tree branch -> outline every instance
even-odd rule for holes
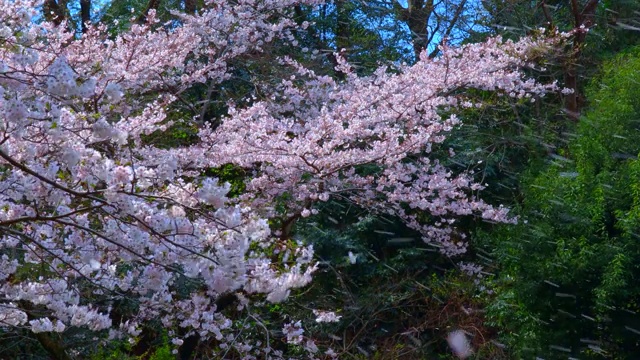
[[[449,36],[455,27],[464,10],[467,0],[462,0],[456,10],[453,17],[450,22],[443,36],[442,40],[444,43]],[[429,54],[429,58],[435,58],[441,49],[437,47]]]

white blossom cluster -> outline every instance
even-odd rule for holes
[[[440,57],[431,60],[424,54],[415,65],[402,67],[395,74],[382,67],[370,77],[357,77],[343,60],[338,68],[346,74],[347,81],[338,82],[327,76],[320,76],[289,59],[284,60],[282,65],[292,67],[296,74],[284,80],[269,101],[261,101],[246,109],[232,109],[229,117],[217,131],[202,130],[205,143],[214,143],[213,151],[220,155],[220,164],[231,163],[246,167],[259,167],[260,171],[249,181],[247,198],[255,207],[263,208],[284,194],[291,198],[287,218],[308,217],[317,213],[316,205],[334,197],[349,200],[372,211],[400,217],[410,227],[420,232],[424,240],[449,257],[466,252],[465,235],[455,227],[460,216],[476,216],[490,222],[515,222],[505,207],[490,205],[473,195],[485,187],[474,181],[472,172],[455,174],[436,160],[429,158],[429,154],[446,140],[452,130],[463,121],[455,115],[455,110],[483,106],[465,97],[463,89],[479,89],[499,92],[503,95],[532,100],[558,88],[555,84],[541,84],[525,78],[519,69],[527,65],[528,50],[551,48],[563,35],[550,38],[526,38],[516,42],[493,38],[484,43],[466,45],[459,48],[443,48]],[[363,165],[375,165],[379,172],[365,176],[358,175],[357,168]],[[433,221],[420,222],[420,213],[427,213]],[[355,257],[350,255],[350,263],[356,263]]]

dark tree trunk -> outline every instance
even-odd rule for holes
[[[581,10],[577,0],[571,0],[571,9],[574,20],[574,30],[577,31],[573,37],[572,51],[565,60],[564,79],[566,87],[573,90],[573,93],[565,95],[564,101],[565,103],[565,110],[569,117],[577,121],[580,116],[583,101],[582,101],[578,86],[578,82],[577,65],[580,61],[581,54],[586,38],[586,31],[579,31],[581,25],[588,29],[595,24],[595,13],[600,0],[589,0]]]
[[[184,5],[185,3],[185,12],[189,14],[193,14],[196,12],[197,8],[196,4],[196,0],[185,0]]]
[[[81,14],[81,25],[82,33],[86,33],[87,29],[87,25],[91,20],[91,0],[80,0]]]
[[[348,60],[348,51],[351,46],[350,33],[350,11],[348,7],[348,2],[345,0],[336,0],[335,2],[337,19],[335,32],[336,40],[336,51],[346,60]],[[344,79],[346,74],[345,74],[337,70],[336,75],[339,79]]]
[[[44,332],[34,334],[36,338],[43,348],[49,355],[53,360],[73,360],[67,353],[65,349],[61,344],[60,336],[56,333]],[[31,320],[35,319],[36,317],[32,315],[33,308],[32,304],[26,301],[20,301],[19,303],[21,308],[28,314],[28,319]]]
[[[64,13],[65,15],[64,6],[67,5],[60,1],[52,0],[46,0],[43,5],[43,11],[46,22],[47,21],[54,23],[55,25],[59,25],[65,18]]]
[[[408,0],[406,9],[401,7],[399,3],[394,3],[400,20],[406,23],[411,33],[414,53],[417,60],[419,55],[428,45],[429,39],[429,35],[427,26],[434,9],[434,0]]]
[[[308,34],[311,39],[315,43],[315,47],[320,50],[323,50],[322,52],[327,60],[335,67],[339,64],[336,57],[332,51],[324,51],[329,48],[323,39],[321,35],[317,33],[316,27],[311,26],[306,29]],[[300,5],[296,5],[294,8],[295,14],[294,18],[298,25],[300,25],[308,19],[304,11]],[[336,75],[339,78],[344,78],[344,74],[337,72]]]
[[[59,338],[55,337],[50,333],[36,333],[35,336],[42,346],[47,352],[52,359],[57,360],[73,360],[66,352],[64,348],[59,344]]]

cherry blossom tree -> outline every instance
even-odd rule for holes
[[[54,358],[69,358],[68,351],[45,336],[81,327],[109,339],[138,336],[144,324],[159,319],[178,348],[189,334],[216,339],[221,356],[231,350],[249,358],[281,355],[268,344],[240,336],[244,326],[226,315],[220,299],[231,294],[237,311],[250,318],[252,306],[285,300],[292,289],[307,285],[315,268],[312,246],[289,241],[295,219],[315,214],[314,204],[341,196],[373,211],[395,214],[450,256],[465,251],[454,224],[459,216],[474,215],[496,222],[512,222],[504,208],[489,206],[472,193],[483,188],[470,173],[454,174],[429,156],[461,120],[455,116],[455,109],[482,105],[464,97],[464,88],[500,91],[512,97],[529,98],[556,88],[526,80],[518,69],[527,65],[532,49],[544,49],[554,42],[545,38],[505,42],[498,38],[480,44],[444,49],[435,61],[423,56],[417,64],[392,73],[381,67],[373,76],[358,78],[343,61],[339,66],[346,79],[340,82],[321,76],[286,58],[280,63],[296,73],[271,90],[265,100],[231,104],[221,126],[202,125],[197,144],[167,149],[145,142],[148,134],[166,131],[174,124],[166,118],[173,104],[184,99],[180,95],[196,83],[219,83],[229,78],[231,61],[262,50],[264,45],[275,40],[294,43],[293,22],[287,16],[298,0],[208,1],[200,15],[180,14],[181,26],[158,24],[151,9],[146,24],[133,23],[126,33],[110,38],[104,25],[88,26],[80,38],[61,24],[34,21],[38,2],[4,0],[0,5],[0,291],[0,327],[25,328],[35,333]],[[206,169],[231,163],[253,171],[243,195],[228,199],[229,184],[204,175]],[[303,345],[311,357],[318,350],[297,321],[282,329],[289,342]],[[136,307],[132,314],[119,314],[116,304],[130,300]],[[363,175],[359,170],[364,165],[376,166],[374,174]],[[320,310],[322,321],[340,318]]]
[[[383,66],[371,77],[356,77],[345,62],[341,64],[341,71],[349,76],[346,82],[338,83],[328,76],[319,76],[290,60],[285,61],[298,72],[285,80],[269,101],[260,102],[246,109],[231,109],[229,117],[217,131],[203,130],[204,143],[213,144],[209,150],[219,158],[217,164],[230,163],[256,169],[248,185],[248,192],[243,198],[255,208],[265,210],[264,217],[281,217],[279,233],[285,238],[290,236],[290,226],[298,217],[307,217],[315,213],[314,204],[336,197],[349,200],[372,211],[398,216],[410,227],[420,232],[425,241],[439,248],[449,257],[465,252],[464,234],[456,231],[456,219],[463,215],[475,215],[492,222],[515,222],[508,215],[508,209],[489,205],[471,194],[484,186],[473,181],[473,173],[455,174],[429,156],[433,149],[443,142],[461,121],[456,115],[455,109],[483,106],[464,94],[465,89],[500,91],[508,96],[533,100],[556,88],[555,84],[539,84],[532,80],[525,80],[518,69],[528,65],[531,49],[543,50],[558,40],[528,39],[514,42],[493,38],[484,43],[442,49],[444,55],[431,61],[425,54],[415,65],[401,67],[398,74],[390,73]],[[278,214],[269,204],[284,197],[288,200],[287,212]],[[364,175],[358,170],[366,164],[378,169],[371,174]]]

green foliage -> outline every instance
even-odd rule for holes
[[[353,204],[333,199],[321,206],[319,215],[298,221],[294,232],[299,240],[313,243],[320,267],[310,287],[293,294],[289,302],[272,306],[268,314],[261,314],[264,323],[272,326],[284,318],[302,319],[306,334],[313,336],[319,346],[331,347],[339,353],[339,358],[370,359],[454,359],[445,339],[452,329],[463,329],[474,334],[473,344],[480,356],[493,359],[506,358],[502,350],[490,341],[496,333],[484,324],[477,288],[469,277],[456,271],[456,266],[422,241],[419,236],[391,218],[364,212]],[[309,309],[332,310],[342,316],[341,322],[328,324],[315,323]],[[355,265],[348,258],[349,252],[357,256]]]
[[[104,6],[100,9],[96,9],[96,1],[93,2],[94,11],[98,10],[97,17],[103,22],[109,26],[112,34],[120,33],[126,30],[130,27],[132,16],[135,20],[146,10],[149,4],[149,0],[119,0],[115,1],[108,1],[106,6]],[[178,10],[184,10],[184,1],[178,0],[160,0],[156,6],[156,15],[160,22],[164,24],[168,21],[175,21],[175,16],[171,14],[171,11]],[[196,8],[202,8],[204,0],[195,1]]]
[[[132,345],[127,341],[114,341],[104,346],[100,346],[96,347],[96,351],[88,357],[91,360],[170,360],[176,360],[176,355],[172,354],[173,349],[170,343],[165,330],[165,334],[161,336],[159,344],[140,356],[131,355]]]
[[[135,357],[131,357],[125,352],[119,349],[113,350],[107,350],[101,347],[99,351],[91,355],[90,359],[93,360],[136,360]]]
[[[221,183],[228,182],[231,186],[228,196],[233,197],[237,196],[244,192],[246,186],[245,182],[247,174],[244,169],[237,167],[232,164],[227,164],[217,168],[212,168],[207,170],[206,175],[209,176],[214,176],[218,178]]]
[[[512,206],[518,202],[520,193],[519,177],[524,171],[540,168],[549,151],[561,145],[559,133],[563,132],[565,120],[556,115],[560,107],[558,99],[552,95],[537,99],[534,103],[480,91],[473,91],[470,95],[479,103],[484,105],[480,108],[472,108],[456,114],[463,120],[462,124],[434,155],[443,161],[446,166],[456,171],[470,171],[475,173],[476,179],[489,186],[483,191],[483,197],[492,203]],[[449,149],[453,150],[455,156],[449,157]]]
[[[359,74],[369,74],[383,64],[397,64],[403,62],[410,62],[413,56],[410,39],[411,35],[401,22],[397,21],[391,4],[376,3],[375,5],[366,2],[352,1],[339,1],[325,4],[313,8],[303,7],[298,14],[300,22],[305,20],[314,23],[314,27],[302,36],[301,43],[327,53],[338,51],[346,48],[345,56]],[[324,56],[321,60],[328,58]]]
[[[176,356],[172,354],[172,349],[168,342],[168,341],[165,336],[165,342],[161,347],[157,348],[153,354],[149,357],[149,360],[175,360]]]
[[[501,327],[505,340],[520,357],[540,356],[547,358],[565,358],[570,355],[582,358],[608,358],[631,359],[630,354],[640,351],[637,331],[640,327],[640,319],[636,314],[640,290],[632,281],[640,275],[639,215],[640,161],[638,157],[640,140],[639,122],[640,114],[640,49],[635,49],[605,65],[601,75],[588,92],[592,107],[579,123],[575,137],[566,148],[553,155],[546,170],[538,174],[530,173],[524,180],[524,199],[521,210],[521,224],[515,227],[503,227],[491,233],[480,233],[477,238],[494,248],[493,256],[500,261],[501,272],[494,284],[497,294],[492,300],[489,308],[492,324]]]
[[[178,122],[168,128],[164,131],[157,131],[151,134],[143,136],[142,138],[146,143],[151,144],[160,148],[169,148],[189,145],[194,143],[197,139],[198,128],[193,124],[189,124],[181,121],[177,118]],[[171,115],[175,115],[175,113]]]

